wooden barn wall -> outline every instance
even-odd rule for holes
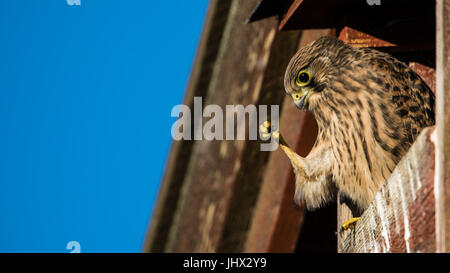
[[[297,238],[305,221],[305,209],[292,204],[294,177],[289,161],[280,150],[272,152],[259,152],[259,141],[182,141],[173,142],[162,184],[144,247],[145,252],[292,252],[296,247]],[[450,252],[450,111],[447,106],[450,102],[450,37],[450,0],[436,0],[436,61],[430,61],[429,51],[424,55],[401,51],[402,49],[376,39],[377,45],[388,51],[392,49],[395,56],[408,62],[411,68],[421,75],[437,96],[437,125],[423,132],[364,214],[354,230],[339,235],[337,249],[342,252]],[[314,142],[317,127],[311,114],[298,111],[284,94],[283,77],[287,63],[298,48],[323,35],[336,35],[332,30],[279,31],[285,26],[293,27],[288,15],[279,23],[275,17],[248,24],[244,23],[259,0],[239,1],[212,0],[210,4],[202,36],[184,100],[192,109],[194,96],[203,96],[203,105],[216,104],[225,109],[225,105],[244,104],[281,105],[281,130],[287,142],[301,155],[306,155]],[[338,36],[350,44],[352,35],[367,35],[345,26]],[[352,215],[346,205],[339,205],[337,228]],[[302,0],[295,0],[287,13],[294,19]]]

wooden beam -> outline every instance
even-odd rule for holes
[[[261,186],[271,167],[268,161],[273,152],[264,152],[260,151],[261,142],[257,141],[247,141],[243,158],[241,163],[240,172],[237,177],[226,219],[224,225],[223,231],[218,250],[220,252],[240,252],[245,251],[246,245],[251,223],[255,215],[263,214],[267,216],[267,211],[257,211],[261,208],[256,207],[257,200],[261,198]],[[300,32],[277,32],[270,49],[270,54],[266,69],[265,68],[258,103],[260,105],[281,105],[285,96],[283,83],[284,75],[279,71],[284,71],[292,55],[296,52],[298,41],[300,36]],[[289,241],[289,245],[295,244],[295,239],[298,233],[298,228],[294,222],[288,222],[288,219],[294,219],[297,214],[297,210],[291,206],[291,190],[287,193],[283,194],[284,198],[288,194],[289,198],[282,201],[285,206],[291,208],[283,211],[287,225],[282,225],[278,227],[283,230],[284,240],[278,240],[280,249],[284,246],[285,241]],[[289,170],[275,168],[280,176]],[[270,203],[271,198],[265,200]],[[267,233],[264,238],[268,238]]]
[[[338,252],[434,252],[436,248],[435,217],[434,175],[435,163],[435,146],[431,138],[435,127],[429,127],[422,132],[408,152],[396,167],[392,175],[377,194],[375,198],[357,223],[355,229],[346,232],[348,236],[339,244]]]
[[[283,30],[288,22],[291,20],[295,13],[298,9],[303,0],[294,0],[294,1],[289,8],[285,15],[281,21],[279,25],[279,30]]]
[[[441,252],[450,252],[450,108],[448,107],[450,104],[450,12],[450,1],[446,0],[437,0],[436,10],[437,24],[436,22],[437,50],[436,57],[437,79],[436,87],[437,89],[437,130],[436,177],[436,212],[437,246],[436,251]]]
[[[188,168],[188,164],[191,158],[194,141],[174,141],[171,146],[159,192],[152,215],[147,235],[143,247],[143,252],[163,252],[166,246],[180,196],[180,191],[183,186],[184,180],[184,174]],[[183,103],[193,109],[193,97],[206,95],[212,77],[213,65],[217,57],[230,7],[230,1],[212,0],[209,5],[196,55],[184,97]]]
[[[392,47],[397,45],[389,42],[373,36],[363,32],[361,32],[351,27],[345,26],[339,33],[338,38],[346,43],[355,47]]]

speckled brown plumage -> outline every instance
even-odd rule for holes
[[[314,114],[319,128],[317,140],[310,154],[305,158],[298,155],[285,145],[281,145],[292,163],[296,177],[296,188],[295,199],[298,204],[304,200],[309,209],[317,208],[334,198],[337,188],[354,202],[362,210],[366,209],[376,193],[392,172],[397,164],[423,128],[434,124],[434,95],[422,79],[406,65],[388,54],[367,48],[354,48],[333,37],[322,37],[297,52],[288,65],[284,81],[286,92],[292,97],[299,108],[310,111]],[[306,84],[309,73],[311,81]]]

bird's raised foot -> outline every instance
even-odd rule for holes
[[[342,225],[340,229],[340,230],[341,235],[344,231],[353,229],[355,226],[357,222],[360,218],[361,217],[356,217],[354,218],[353,218],[347,221]]]
[[[268,121],[266,121],[262,123],[259,128],[262,136],[264,140],[271,139],[269,138],[277,139],[277,141],[280,137],[279,131],[277,129],[276,131],[272,130],[271,123]]]

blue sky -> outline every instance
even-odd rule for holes
[[[171,140],[170,131],[174,119],[170,115],[173,106],[181,103],[207,8],[207,0],[186,1],[114,0],[81,0],[81,6],[70,6],[63,0],[0,0],[0,124],[0,252],[71,252],[65,248],[69,241],[79,241],[82,252],[140,252],[159,186]]]

